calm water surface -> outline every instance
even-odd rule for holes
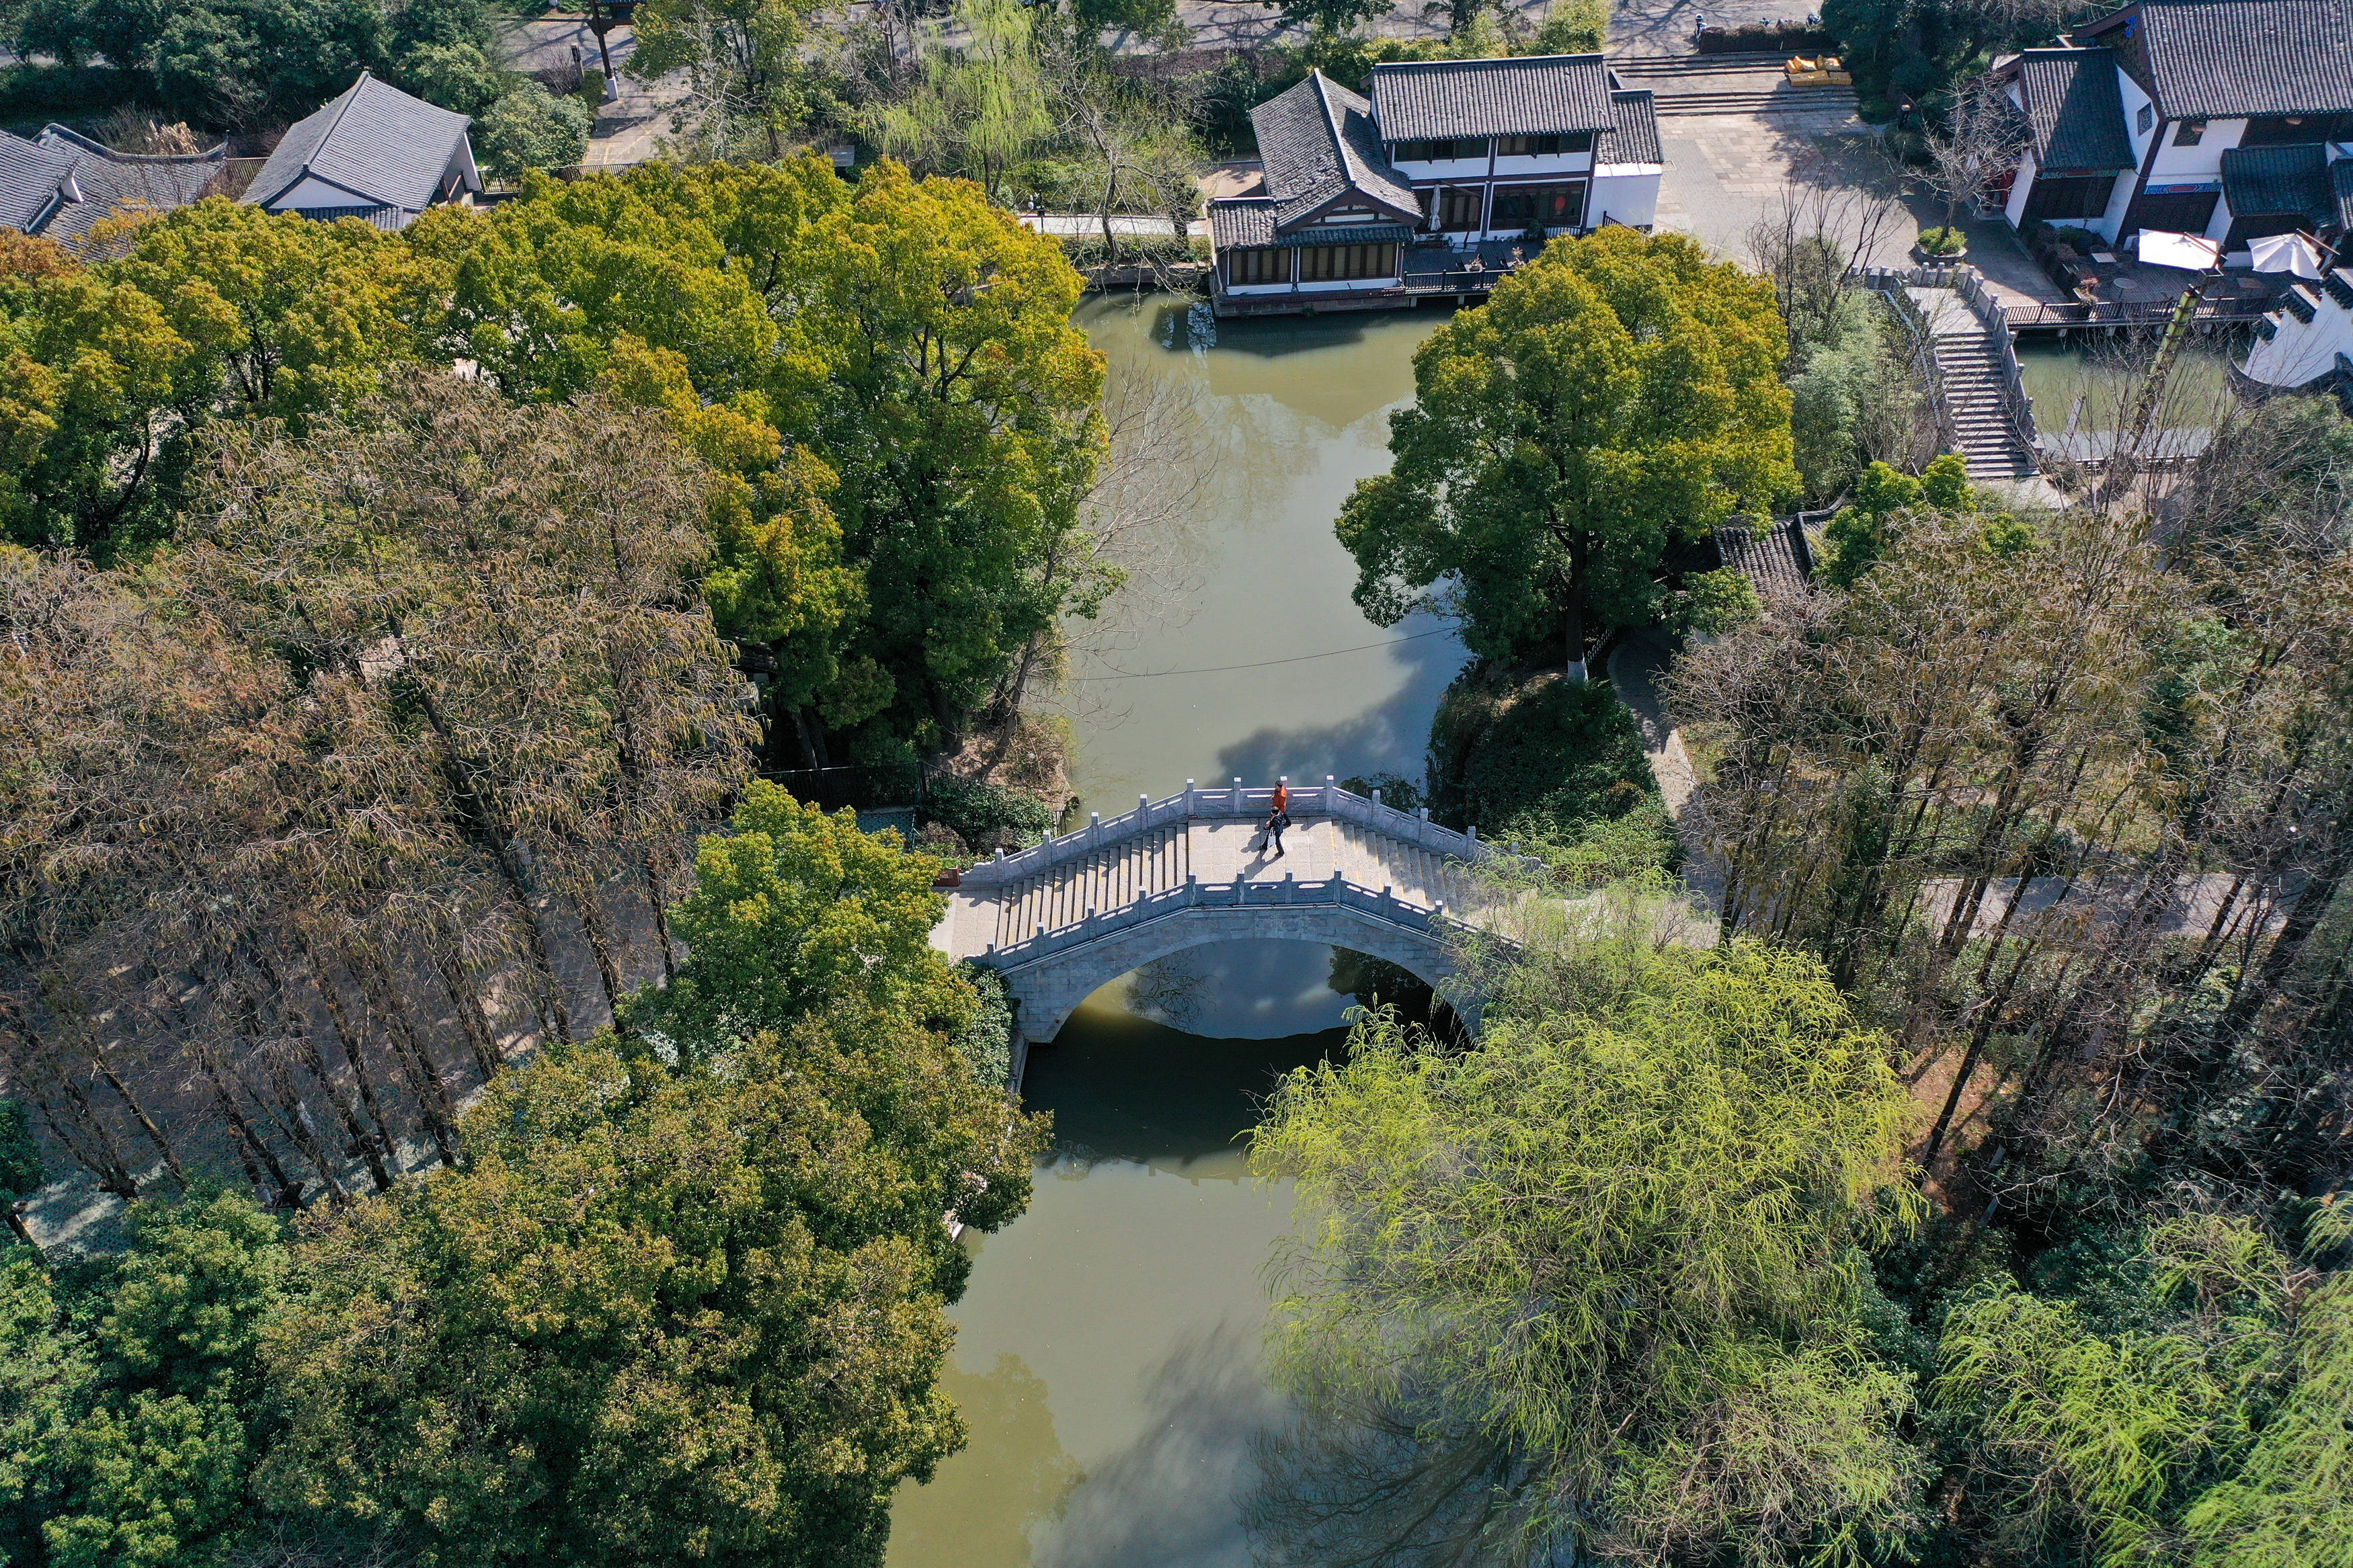
[[[1351,999],[1329,988],[1330,950],[1282,942],[1199,948],[1101,990],[1029,1063],[1025,1100],[1056,1115],[1058,1138],[1026,1215],[997,1236],[970,1238],[975,1262],[947,1388],[971,1424],[972,1442],[927,1486],[905,1489],[894,1511],[890,1568],[1241,1568],[1251,1560],[1240,1510],[1252,1480],[1251,1440],[1282,1415],[1260,1369],[1267,1310],[1261,1268],[1289,1220],[1289,1193],[1250,1181],[1240,1136],[1277,1074],[1337,1048]],[[1191,409],[1210,465],[1179,561],[1158,560],[1114,622],[1081,644],[1068,710],[1078,737],[1076,786],[1105,816],[1196,779],[1342,776],[1387,770],[1419,778],[1429,721],[1464,653],[1431,617],[1373,627],[1348,598],[1355,574],[1331,527],[1355,480],[1388,468],[1386,414],[1411,397],[1411,354],[1440,316],[1408,313],[1218,325],[1215,346],[1189,341],[1184,311],[1167,300],[1090,302],[1081,319],[1120,377]]]
[[[1391,629],[1373,626],[1350,600],[1355,567],[1332,527],[1356,480],[1388,469],[1388,413],[1412,399],[1412,353],[1446,315],[1440,310],[1217,323],[1214,346],[1194,341],[1182,306],[1164,296],[1090,301],[1079,318],[1109,362],[1114,400],[1146,389],[1193,410],[1204,479],[1180,563],[1157,562],[1103,626],[1082,633],[1067,710],[1079,731],[1075,784],[1092,807],[1112,816],[1146,792],[1157,798],[1196,780],[1342,777],[1382,770],[1419,777],[1430,715],[1465,655],[1437,618],[1417,615]]]
[[[2072,414],[2079,429],[2114,429],[2131,414],[2142,391],[2156,343],[2143,333],[2086,334],[2067,342],[2050,338],[2022,341],[2017,346],[2022,379],[2033,404],[2037,427],[2049,433],[2066,430]],[[2203,336],[2189,342],[2178,356],[2158,410],[2157,424],[2163,428],[2211,426],[2216,410],[2229,398],[2228,366],[2235,340]]]

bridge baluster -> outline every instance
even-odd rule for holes
[[[1232,812],[1238,816],[1247,814],[1243,798],[1242,781],[1240,776],[1235,776],[1232,781],[1229,803]]]
[[[1379,788],[1376,787],[1370,791],[1370,799],[1374,806],[1377,808],[1381,805],[1382,797],[1382,793]]]
[[[1323,795],[1323,808],[1326,815],[1332,815],[1336,809],[1336,788],[1335,784],[1334,775],[1325,775]]]
[[[1090,848],[1099,846],[1101,838],[1101,823],[1100,813],[1091,813],[1088,831],[1087,843]]]
[[[1186,782],[1184,795],[1184,816],[1187,821],[1193,816],[1195,810],[1195,781],[1189,777]]]

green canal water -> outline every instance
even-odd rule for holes
[[[2017,348],[2022,379],[2033,405],[2037,428],[2048,434],[2065,431],[2074,413],[2079,430],[2116,429],[2137,405],[2156,345],[2145,334],[2085,334],[2064,342],[2053,337],[2022,340]],[[2156,422],[2162,427],[2211,427],[2216,411],[2229,401],[2228,367],[2234,345],[2231,340],[2201,337],[2189,343],[2178,357],[2159,402]]]
[[[1025,1100],[1055,1115],[1058,1133],[1027,1215],[996,1236],[967,1237],[975,1261],[946,1386],[972,1426],[971,1444],[895,1505],[890,1568],[1242,1568],[1252,1560],[1241,1510],[1254,1481],[1253,1445],[1284,1413],[1261,1372],[1266,1258],[1290,1220],[1290,1194],[1250,1180],[1241,1139],[1275,1076],[1339,1047],[1351,999],[1330,988],[1331,950],[1290,942],[1240,942],[1194,950],[1100,990],[1029,1064]],[[1180,548],[1151,555],[1111,624],[1081,636],[1065,709],[1078,741],[1075,785],[1105,816],[1196,779],[1344,776],[1386,769],[1419,778],[1429,721],[1465,654],[1434,618],[1374,627],[1349,600],[1354,568],[1331,527],[1355,480],[1387,468],[1387,413],[1411,398],[1411,353],[1440,319],[1434,311],[1218,324],[1215,344],[1195,340],[1175,301],[1090,301],[1080,320],[1109,360],[1113,396],[1183,411],[1201,482],[1169,481],[1184,498]]]

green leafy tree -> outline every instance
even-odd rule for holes
[[[437,105],[466,115],[481,116],[508,89],[512,79],[494,66],[486,52],[477,43],[426,43],[406,53],[398,66],[398,84],[405,89]],[[473,132],[478,156],[482,156],[482,128],[477,127]]]
[[[2106,1324],[2079,1303],[2010,1289],[1982,1293],[1955,1309],[1943,1333],[1936,1404],[1964,1428],[1962,1524],[1988,1547],[2017,1561],[2056,1555],[2113,1568],[2160,1559],[2207,1568],[2248,1564],[2304,1568],[2340,1562],[2353,1532],[2353,1461],[2344,1444],[2347,1389],[2353,1381],[2353,1277],[2316,1268],[2285,1252],[2245,1218],[2221,1214],[2165,1221],[2151,1229],[2132,1327]],[[2315,1252],[2331,1250],[2341,1200],[2318,1211]]]
[[[52,1275],[31,1247],[0,1243],[0,1563],[38,1563],[44,1551],[39,1524],[58,1510],[64,1491],[67,1446],[75,1424],[87,1411],[98,1382],[97,1359],[87,1334],[73,1324]]]
[[[397,238],[354,219],[329,226],[214,198],[140,226],[127,254],[98,268],[40,278],[14,289],[0,364],[0,405],[11,409],[11,482],[0,495],[8,539],[34,547],[84,549],[102,563],[137,554],[171,532],[206,426],[221,418],[302,417],[348,406],[379,387],[385,367],[419,355],[418,324],[438,305],[447,278]]]
[[[17,1100],[0,1100],[0,1215],[11,1234],[21,1243],[31,1247],[34,1241],[23,1216],[21,1200],[38,1190],[46,1181],[45,1163],[32,1131],[28,1106]]]
[[[1653,947],[1639,904],[1612,918],[1563,916],[1556,906],[1513,927],[1523,951],[1479,972],[1490,992],[1481,1039],[1462,1053],[1429,1048],[1379,1017],[1357,1028],[1346,1061],[1297,1070],[1279,1087],[1252,1144],[1256,1170],[1297,1180],[1303,1228],[1280,1276],[1278,1369],[1308,1410],[1304,1496],[1267,1512],[1353,1562],[1554,1562],[1566,1543],[1632,1561],[1863,1561],[1912,1529],[1922,1465],[1897,1428],[1911,1402],[1905,1376],[1873,1358],[1861,1324],[1873,1290],[1858,1248],[1891,1237],[1917,1209],[1899,1169],[1906,1105],[1882,1037],[1859,1029],[1817,962],[1746,942],[1711,952]]]
[[[952,16],[960,42],[951,47],[934,38],[923,52],[921,78],[905,98],[876,107],[869,115],[868,131],[882,151],[921,174],[953,173],[978,182],[992,202],[998,200],[1008,171],[1042,147],[1056,130],[1050,84],[1039,58],[1029,10],[1018,0],[957,0]]]
[[[383,65],[385,43],[383,9],[376,0],[195,0],[194,4],[170,5],[161,26],[142,39],[136,59],[152,70],[165,112],[197,122],[254,130],[303,117],[348,87],[361,70]]]
[[[1588,640],[1595,627],[1647,621],[1659,594],[1653,578],[1672,542],[1702,533],[1735,510],[1764,510],[1797,489],[1790,459],[1789,395],[1778,377],[1787,343],[1769,283],[1708,259],[1687,237],[1611,228],[1584,238],[1556,241],[1497,288],[1487,305],[1457,314],[1416,353],[1417,405],[1392,417],[1393,472],[1360,482],[1339,519],[1338,534],[1359,565],[1356,601],[1383,626],[1435,602],[1430,592],[1442,583],[1474,651],[1511,658],[1562,635],[1571,678],[1583,679]]]
[[[127,1215],[125,1251],[110,1263],[84,1267],[78,1285],[63,1286],[24,1250],[0,1263],[0,1439],[9,1458],[0,1461],[0,1511],[20,1523],[0,1528],[5,1560],[92,1568],[126,1563],[172,1568],[211,1563],[253,1522],[249,1469],[270,1428],[257,1357],[262,1333],[279,1307],[287,1256],[281,1224],[239,1195],[199,1190],[179,1204],[135,1203]]]
[[[1964,459],[1955,452],[1938,457],[1917,479],[1880,462],[1873,462],[1857,479],[1850,504],[1841,509],[1824,528],[1831,553],[1822,568],[1823,580],[1834,587],[1850,588],[1890,550],[1895,519],[1907,510],[1924,506],[1946,511],[1964,512],[1975,510]]]
[[[593,124],[588,110],[575,98],[560,98],[533,80],[505,91],[483,115],[477,128],[477,151],[485,164],[503,178],[512,178],[527,169],[558,168],[577,164],[585,154]]]
[[[470,1161],[347,1211],[300,1248],[305,1294],[272,1331],[269,1351],[291,1425],[264,1466],[263,1493],[280,1508],[393,1525],[436,1563],[879,1563],[894,1488],[928,1476],[965,1433],[938,1381],[953,1334],[941,1310],[960,1292],[967,1266],[943,1219],[993,1229],[1021,1211],[1044,1129],[958,1054],[978,1002],[925,942],[941,900],[928,887],[934,864],[755,784],[729,836],[705,843],[700,889],[675,917],[692,951],[671,991],[647,994],[625,1015],[623,1037],[553,1051],[497,1080],[461,1124]]]
[[[801,54],[812,6],[805,0],[645,0],[635,12],[635,49],[626,68],[630,74],[649,82],[677,70],[686,73],[692,97],[674,123],[682,135],[709,153],[725,156],[749,150],[776,161],[786,156],[786,138],[803,121],[809,106],[809,81]]]

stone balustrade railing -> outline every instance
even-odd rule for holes
[[[1156,801],[1140,795],[1138,807],[1107,820],[1096,816],[1085,827],[1008,856],[1003,849],[963,873],[961,885],[968,890],[1004,886],[1039,874],[1155,829],[1201,819],[1262,819],[1271,809],[1273,788],[1245,788],[1238,778],[1228,787],[1200,788],[1188,779],[1186,790]],[[1453,858],[1475,862],[1495,852],[1478,838],[1475,825],[1461,834],[1430,822],[1427,810],[1409,814],[1341,788],[1328,775],[1322,784],[1292,788],[1288,808],[1294,820],[1318,816],[1357,823],[1407,844]]]
[[[1420,934],[1440,934],[1468,929],[1468,923],[1449,910],[1443,900],[1427,905],[1397,896],[1389,886],[1376,889],[1349,882],[1336,872],[1328,879],[1303,882],[1285,878],[1280,881],[1250,881],[1245,879],[1207,883],[1189,876],[1184,885],[1141,897],[1111,910],[1089,910],[1082,918],[1056,928],[1040,928],[1034,935],[1009,945],[990,944],[981,963],[1001,969],[1031,963],[1131,928],[1191,910],[1286,909],[1322,906],[1346,909]]]

